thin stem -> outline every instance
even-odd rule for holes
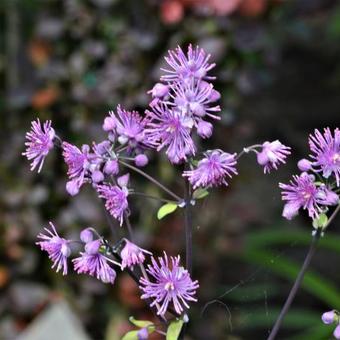
[[[237,154],[236,159],[237,160],[243,156],[244,154],[248,154],[251,151],[257,152],[255,150],[255,148],[259,148],[263,146],[260,144],[255,144],[253,145],[252,145],[248,147],[244,147],[242,151],[241,152]]]
[[[314,234],[307,254],[305,258],[304,262],[296,279],[292,288],[282,309],[271,331],[267,340],[274,340],[279,330],[284,318],[288,311],[303,280],[305,274],[308,268],[312,258],[317,248],[318,242],[323,232],[327,229],[330,224],[334,219],[340,210],[340,203],[333,212],[324,228],[318,228]]]
[[[154,178],[146,173],[140,169],[136,167],[121,160],[118,162],[130,169],[138,173],[146,178],[159,187],[166,192],[171,196],[177,201],[181,201],[182,199],[177,195]]]
[[[320,238],[320,229],[314,235],[306,257],[298,275],[291,290],[285,303],[275,323],[267,340],[274,340],[279,330],[285,316],[289,309],[302,282],[311,260],[316,250],[319,238]]]
[[[185,217],[185,233],[186,255],[186,268],[191,275],[192,271],[192,223],[191,204],[191,200],[190,185],[186,183],[185,196],[185,209],[184,213]]]
[[[127,226],[129,237],[132,242],[134,241],[133,229],[128,216],[127,212],[124,212],[124,217],[125,223]]]
[[[177,201],[165,199],[143,193],[139,192],[132,191],[131,194],[144,197],[147,198],[160,201],[160,202],[171,203],[178,203]]]

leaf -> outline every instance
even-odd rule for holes
[[[278,275],[293,281],[296,279],[301,265],[282,257],[277,257],[274,253],[257,249],[248,249],[244,255],[244,258],[249,262],[259,264],[270,269],[270,270]],[[336,309],[340,307],[340,295],[336,287],[332,282],[310,270],[308,270],[302,283],[302,288],[314,295],[326,304]]]
[[[133,330],[135,331],[130,331],[123,336],[121,340],[138,340],[138,330]]]
[[[150,327],[151,328],[150,326],[154,326],[154,325],[151,321],[145,320],[137,320],[132,316],[130,316],[129,319],[130,322],[134,325],[140,328]]]
[[[207,189],[203,188],[199,188],[193,192],[193,198],[196,199],[201,199],[209,195],[209,193]]]
[[[157,213],[157,218],[160,220],[166,216],[166,215],[170,214],[176,210],[178,206],[174,203],[167,203],[160,207]]]
[[[181,319],[178,319],[171,322],[168,328],[166,336],[166,340],[177,340],[178,338],[184,323],[185,322]]]

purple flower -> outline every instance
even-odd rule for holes
[[[152,119],[146,132],[148,136],[155,146],[157,146],[157,152],[164,148],[167,147],[166,154],[171,162],[177,164],[186,160],[188,156],[194,155],[196,150],[194,143],[190,135],[194,122],[191,118],[175,110],[170,109],[166,105],[156,106],[153,111],[147,111],[148,116]]]
[[[91,229],[90,228],[86,228],[81,231],[80,236],[81,241],[85,243],[89,243],[89,242],[93,241],[93,233]]]
[[[340,186],[340,131],[337,127],[334,131],[334,138],[329,128],[325,128],[323,135],[317,128],[314,132],[314,135],[309,135],[309,142],[310,148],[313,154],[311,156],[314,160],[313,165],[315,170],[322,173],[325,178],[331,177],[329,176],[333,173],[336,179],[337,186]]]
[[[261,152],[257,153],[257,161],[260,165],[264,166],[264,173],[269,173],[273,169],[277,170],[279,163],[285,163],[285,159],[290,153],[290,147],[283,145],[280,141],[276,140],[277,141],[263,143]]]
[[[300,171],[305,172],[310,171],[312,169],[312,165],[310,161],[306,159],[301,159],[297,164]]]
[[[331,324],[335,321],[336,315],[334,311],[334,310],[330,311],[329,311],[322,314],[322,322],[325,324]]]
[[[40,172],[44,163],[45,158],[49,152],[53,147],[53,140],[55,136],[55,132],[51,125],[51,120],[47,121],[43,124],[41,124],[39,119],[31,122],[31,130],[26,133],[26,138],[27,142],[25,142],[26,150],[22,155],[26,156],[29,161],[33,160],[32,161],[31,166],[31,172],[38,166],[38,173]]]
[[[120,222],[121,226],[123,222],[124,213],[128,208],[128,203],[127,198],[128,194],[128,190],[126,187],[122,188],[108,184],[107,185],[98,185],[96,188],[100,198],[103,198],[105,201],[105,206],[109,213]]]
[[[152,255],[152,253],[146,250],[139,247],[133,243],[126,239],[125,240],[125,245],[121,252],[122,263],[121,265],[122,271],[125,267],[129,267],[133,271],[133,267],[137,264],[141,264],[144,262],[145,258],[144,253],[147,254]]]
[[[338,203],[338,196],[324,185],[318,187],[314,182],[314,176],[303,172],[300,176],[295,175],[289,184],[280,183],[279,186],[282,190],[282,199],[286,201],[283,212],[283,216],[289,220],[298,214],[298,210],[302,208],[308,211],[309,216],[314,219],[317,217],[322,210],[321,206],[326,205],[333,205]]]
[[[340,339],[340,324],[338,325],[337,326],[334,331],[333,334],[335,338],[336,339]]]
[[[166,102],[168,103],[187,115],[191,116],[198,123],[203,117],[208,116],[214,119],[220,119],[220,117],[212,113],[221,111],[219,104],[217,105],[209,106],[212,102],[213,92],[213,85],[208,83],[204,82],[205,86],[200,86],[200,83],[196,83],[193,79],[185,83],[178,83],[172,87],[174,94],[170,96],[173,98],[174,102]]]
[[[138,340],[147,340],[149,337],[149,333],[147,328],[145,327],[143,328],[142,328],[137,332],[137,336]]]
[[[89,150],[90,150],[88,145],[83,145],[81,150],[75,146],[67,142],[63,142],[62,146],[63,150],[63,156],[66,163],[68,167],[68,175],[71,180],[67,185],[66,190],[72,195],[77,194],[80,188],[84,182],[86,172],[90,165],[89,160]]]
[[[143,117],[136,111],[128,111],[124,109],[119,105],[117,107],[117,115],[112,111],[109,112],[110,116],[115,122],[115,130],[118,136],[118,141],[122,144],[128,143],[130,148],[135,148],[138,146],[150,147],[149,140],[145,137],[145,133],[144,131],[148,123],[148,119]]]
[[[144,294],[140,297],[143,299],[151,299],[154,301],[149,305],[152,307],[159,303],[160,306],[157,312],[158,315],[163,315],[166,313],[169,303],[172,302],[174,308],[177,313],[180,314],[184,311],[184,308],[189,308],[188,301],[198,301],[194,296],[199,285],[197,280],[193,282],[187,270],[180,266],[180,256],[170,258],[171,263],[169,263],[166,253],[164,251],[164,256],[158,258],[159,265],[153,257],[151,259],[153,265],[148,265],[147,271],[152,277],[152,281],[142,277],[140,280],[140,288]]]
[[[174,50],[169,50],[168,55],[165,59],[167,63],[170,67],[170,69],[160,69],[168,73],[160,78],[163,81],[170,82],[186,80],[191,78],[200,79],[213,79],[215,78],[207,75],[208,71],[215,67],[215,63],[209,63],[210,54],[206,54],[204,50],[198,47],[193,48],[191,44],[188,47],[187,55],[182,50],[179,46]]]
[[[116,276],[116,272],[109,264],[109,262],[114,264],[119,265],[119,264],[112,260],[108,258],[104,255],[99,252],[101,244],[101,240],[96,240],[90,242],[86,244],[85,248],[85,252],[80,253],[81,256],[74,259],[71,261],[73,262],[75,271],[79,274],[83,273],[95,277],[105,283],[109,283],[113,284],[115,280]]]
[[[67,258],[70,256],[71,252],[69,245],[70,241],[60,237],[57,232],[52,222],[49,222],[51,229],[45,228],[46,234],[38,233],[38,239],[42,240],[35,243],[40,246],[41,250],[43,250],[47,252],[49,256],[53,263],[52,268],[56,268],[56,272],[62,269],[63,275],[66,275],[68,270]]]
[[[233,174],[237,174],[236,165],[236,154],[232,154],[226,153],[220,150],[212,150],[205,153],[204,152],[205,158],[199,161],[196,169],[187,171],[184,171],[183,176],[188,178],[189,182],[192,184],[194,189],[198,187],[203,187],[218,186],[223,184],[227,186],[228,184],[226,180],[227,176],[231,178]]]

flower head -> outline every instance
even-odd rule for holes
[[[333,205],[338,203],[338,196],[332,191],[324,185],[318,186],[314,183],[315,179],[313,175],[310,175],[304,172],[299,176],[295,175],[289,184],[280,183],[279,185],[282,190],[282,199],[286,201],[283,212],[283,216],[289,220],[298,214],[298,210],[302,208],[308,211],[309,216],[314,219],[317,217],[322,210],[322,206]]]
[[[194,189],[198,187],[203,187],[218,186],[223,184],[227,186],[228,184],[226,180],[227,176],[231,178],[233,174],[237,174],[236,165],[236,154],[232,154],[226,153],[220,150],[212,150],[206,152],[204,158],[198,162],[197,168],[193,170],[184,171],[183,176],[188,178],[189,182],[192,184]]]
[[[310,135],[309,139],[309,143],[312,153],[311,158],[314,159],[313,167],[316,171],[321,172],[324,177],[327,178],[333,174],[336,179],[337,186],[340,186],[340,131],[337,127],[334,131],[334,138],[331,131],[329,128],[325,128],[323,135],[317,128],[314,132],[314,135]]]
[[[125,240],[125,245],[121,252],[122,263],[121,266],[122,270],[126,267],[133,269],[134,265],[138,264],[142,264],[144,262],[145,258],[144,254],[147,254],[152,255],[152,253],[146,250],[139,247],[135,244],[126,239]]]
[[[63,142],[62,146],[63,150],[63,156],[66,163],[68,167],[68,171],[67,173],[71,181],[67,185],[67,190],[71,195],[77,193],[78,193],[79,189],[85,181],[85,176],[90,164],[89,157],[89,151],[90,149],[88,145],[83,145],[81,150],[77,147],[67,142]]]
[[[280,141],[276,140],[277,141],[263,143],[261,151],[257,155],[257,160],[260,165],[264,166],[264,173],[269,173],[273,169],[277,170],[279,163],[285,163],[285,159],[290,153],[290,147],[283,145]]]
[[[157,152],[166,147],[166,153],[169,159],[172,163],[177,164],[187,159],[187,156],[194,155],[196,150],[194,143],[190,135],[194,122],[191,118],[178,111],[170,109],[166,105],[156,106],[153,111],[147,111],[147,113],[152,120],[149,124],[149,128],[145,131],[157,147]]]
[[[105,201],[105,206],[109,213],[120,222],[121,226],[123,222],[124,213],[128,208],[128,203],[127,198],[128,194],[128,190],[126,187],[120,188],[119,186],[115,186],[108,184],[104,184],[102,185],[98,185],[96,188],[100,198],[103,198]]]
[[[49,222],[51,230],[47,228],[44,228],[47,234],[39,233],[37,238],[41,240],[35,243],[40,246],[41,250],[43,250],[47,252],[49,256],[53,263],[52,268],[56,268],[56,272],[62,269],[63,275],[66,275],[68,270],[67,258],[70,256],[71,252],[69,245],[70,241],[60,237],[57,232],[52,222]]]
[[[132,150],[138,146],[146,147],[150,147],[150,141],[146,137],[144,131],[148,123],[148,118],[144,118],[136,111],[128,111],[124,109],[119,105],[117,107],[117,115],[112,111],[109,112],[110,118],[114,121],[115,131],[118,136],[118,141],[122,144],[128,143],[128,145]]]
[[[93,276],[105,283],[109,283],[113,284],[115,280],[116,276],[116,272],[109,264],[109,262],[119,265],[102,254],[100,252],[101,241],[99,240],[88,242],[85,247],[85,252],[80,253],[81,256],[74,259],[71,261],[73,262],[75,271],[79,274],[83,273],[88,275]]]
[[[188,47],[187,55],[182,50],[179,46],[174,50],[168,51],[168,55],[165,59],[167,63],[170,67],[170,69],[163,69],[167,74],[162,76],[161,79],[163,81],[170,82],[186,80],[191,78],[200,79],[213,79],[215,78],[207,75],[207,73],[216,65],[213,63],[209,63],[210,55],[206,53],[203,49],[198,47],[193,48],[191,44]]]
[[[158,315],[164,315],[166,312],[169,304],[171,301],[177,314],[181,314],[185,308],[189,308],[188,301],[198,301],[194,296],[199,285],[197,280],[193,282],[187,270],[180,266],[180,256],[174,257],[170,257],[170,262],[165,252],[164,251],[164,256],[158,258],[158,263],[152,256],[151,260],[153,265],[148,265],[147,272],[152,276],[151,280],[142,277],[140,280],[140,288],[144,294],[140,297],[143,299],[152,299],[153,301],[150,305],[151,307],[157,304],[161,304],[157,312]]]
[[[340,317],[338,311],[334,310],[333,310],[331,311],[330,311],[323,313],[322,317],[322,321],[323,323],[328,325],[334,323],[337,325],[333,333],[335,339],[340,339]]]
[[[38,173],[40,172],[44,163],[45,158],[49,152],[53,147],[53,140],[55,137],[55,132],[51,125],[51,120],[47,121],[43,124],[41,124],[39,119],[31,122],[31,130],[26,133],[26,140],[25,144],[26,148],[26,152],[22,153],[22,155],[26,156],[28,160],[32,160],[31,167],[31,172],[38,166]]]

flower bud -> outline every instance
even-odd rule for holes
[[[334,311],[330,311],[323,313],[321,319],[322,317],[322,322],[326,324],[332,324],[335,320],[335,315]]]
[[[336,339],[340,339],[340,323],[335,329],[333,333],[333,334]]]
[[[85,252],[90,255],[92,255],[97,254],[101,245],[101,241],[98,239],[87,243],[86,242],[85,248]]]
[[[114,175],[118,174],[119,170],[118,160],[109,160],[105,163],[104,170],[103,168],[104,173],[108,174],[109,175]]]
[[[118,177],[117,182],[118,184],[121,188],[126,187],[127,187],[129,180],[129,176],[130,176],[128,172],[127,174],[126,174],[122,176]]]
[[[110,142],[107,140],[106,140],[102,142],[96,145],[95,144],[95,149],[98,154],[103,155],[109,150],[110,146]]]
[[[89,242],[93,241],[93,232],[88,228],[81,230],[80,237],[81,241],[85,243],[89,243]]]
[[[199,103],[193,102],[195,103],[190,103],[190,108],[193,113],[194,114],[200,117],[202,117],[206,115],[206,112],[203,105]]]
[[[197,132],[199,136],[203,138],[207,138],[211,137],[213,129],[213,127],[211,123],[201,120],[197,125]]]
[[[104,180],[104,176],[102,172],[98,170],[96,170],[93,172],[91,177],[93,182],[96,183],[102,182]]]
[[[106,117],[104,120],[104,122],[102,126],[103,130],[107,132],[111,131],[111,130],[115,129],[116,125],[115,120],[111,117]]]
[[[135,165],[138,167],[143,167],[147,165],[148,163],[148,157],[144,154],[140,154],[136,156],[134,160],[135,161]]]
[[[72,196],[74,196],[78,194],[79,192],[79,188],[78,184],[75,180],[71,180],[66,183],[66,189],[68,193]]]
[[[211,102],[215,102],[219,100],[221,97],[221,96],[220,92],[216,91],[218,90],[212,89],[210,96],[210,98],[209,98]]]
[[[169,86],[165,85],[161,83],[156,83],[152,89],[153,90],[148,91],[148,93],[151,93],[152,97],[162,98],[166,96],[169,92]]]
[[[307,171],[311,170],[312,166],[311,162],[309,160],[305,159],[301,159],[297,164],[298,167],[300,171],[306,172]]]
[[[128,141],[128,137],[127,137],[123,135],[122,135],[118,137],[118,142],[122,145],[126,144]]]
[[[137,336],[138,340],[146,340],[150,337],[147,336],[149,335],[148,331],[146,327],[143,327],[145,328],[141,328],[137,333]]]

